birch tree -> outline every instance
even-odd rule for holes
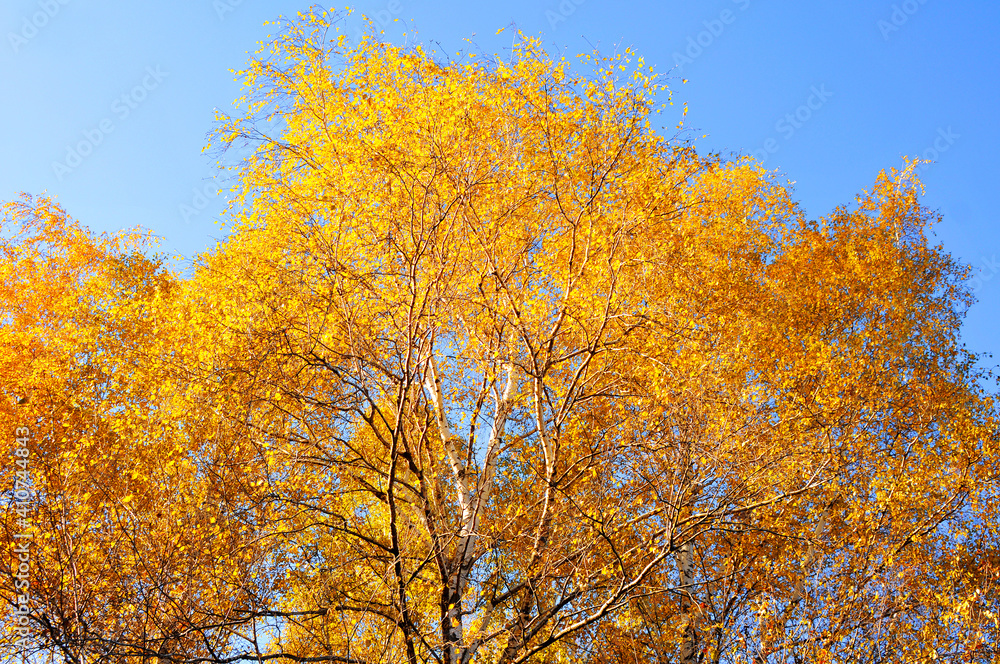
[[[969,297],[966,269],[926,239],[935,217],[921,206],[913,162],[881,173],[852,206],[808,220],[776,177],[751,161],[705,156],[654,126],[669,91],[634,52],[584,56],[575,69],[522,35],[509,57],[439,62],[418,47],[397,48],[370,37],[349,45],[330,16],[318,10],[288,22],[248,65],[240,115],[222,118],[215,140],[237,158],[230,235],[155,299],[156,341],[131,359],[129,400],[146,399],[144,445],[175,451],[196,505],[178,495],[150,493],[136,517],[171,505],[161,537],[209,552],[198,557],[177,548],[161,552],[161,567],[186,573],[184,601],[117,609],[119,632],[85,612],[59,614],[65,627],[43,636],[70,661],[251,662],[660,662],[915,661],[946,657],[990,662],[997,650],[997,436],[995,403],[957,334]],[[51,579],[32,619],[44,625],[69,589]],[[159,588],[149,570],[136,569],[135,587]],[[163,623],[169,612],[172,629],[151,633],[132,626]],[[274,136],[259,131],[268,118],[283,129]],[[122,584],[92,597],[128,596]]]

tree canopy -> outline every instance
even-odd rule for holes
[[[937,216],[922,206],[914,162],[884,172],[850,205],[809,220],[778,178],[751,160],[699,155],[686,141],[656,129],[657,105],[670,91],[634,53],[582,56],[578,72],[522,34],[510,56],[440,62],[419,47],[392,47],[370,35],[355,45],[337,32],[334,17],[317,10],[287,23],[247,66],[240,115],[220,118],[214,141],[237,157],[230,234],[184,275],[171,269],[141,232],[97,238],[48,198],[27,196],[5,205],[0,243],[0,386],[7,551],[30,549],[27,573],[15,552],[4,558],[2,657],[51,655],[63,662],[226,663],[264,661],[379,663],[999,661],[998,414],[976,358],[960,344],[961,318],[972,301],[966,268],[927,238]],[[261,133],[261,119],[281,118],[280,133]]]

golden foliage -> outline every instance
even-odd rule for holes
[[[4,395],[30,395],[28,404],[0,404],[3,421],[32,428],[36,493],[33,626],[38,649],[58,648],[65,660],[228,662],[273,659],[342,662],[689,662],[989,660],[997,650],[997,411],[957,333],[969,297],[965,269],[925,238],[933,217],[919,204],[914,164],[879,175],[873,190],[818,221],[807,220],[782,185],[753,162],[704,157],[653,130],[656,97],[669,92],[634,54],[582,57],[592,70],[583,76],[524,36],[508,59],[438,63],[419,48],[398,49],[369,37],[353,47],[318,10],[287,24],[246,69],[242,116],[221,119],[216,141],[241,153],[231,234],[184,279],[143,255],[139,237],[93,238],[45,198],[6,207],[3,273]],[[281,118],[280,136],[261,135],[258,119]]]

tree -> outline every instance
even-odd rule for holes
[[[157,257],[143,254],[152,248],[147,234],[129,231],[113,237],[96,237],[67,216],[51,199],[25,197],[4,207],[2,283],[3,393],[2,416],[8,462],[3,468],[6,509],[3,530],[10,551],[28,541],[27,552],[4,558],[4,609],[14,611],[22,604],[31,609],[30,629],[18,632],[11,617],[4,653],[46,651],[68,662],[86,662],[112,653],[144,657],[193,648],[218,632],[219,617],[241,607],[240,574],[252,565],[238,546],[247,525],[230,519],[224,532],[214,523],[230,506],[216,489],[218,472],[204,470],[213,460],[202,451],[208,420],[187,409],[178,391],[198,387],[170,368],[177,340],[169,315],[179,285]],[[15,430],[30,455],[16,456]],[[28,563],[20,577],[15,575],[21,562]],[[16,584],[27,580],[30,594]],[[18,595],[30,595],[30,601],[17,602]]]
[[[996,409],[957,333],[969,297],[966,269],[925,238],[934,216],[920,206],[913,164],[885,173],[851,207],[808,221],[775,178],[751,161],[705,157],[652,129],[656,95],[667,91],[633,54],[587,57],[595,71],[583,77],[524,37],[508,61],[436,62],[419,48],[399,49],[368,38],[350,47],[324,12],[289,23],[246,72],[245,115],[221,120],[219,141],[243,152],[231,233],[185,280],[137,256],[126,271],[134,290],[108,286],[87,323],[108,350],[85,362],[120,387],[86,406],[121,453],[130,452],[145,494],[92,541],[128,541],[126,562],[94,567],[86,580],[56,581],[61,559],[43,558],[35,625],[61,624],[38,634],[39,647],[58,648],[66,660],[225,662],[277,659],[340,662],[905,661],[948,656],[989,661],[997,649]],[[47,511],[91,480],[73,475],[38,498]],[[66,611],[67,599],[89,586],[107,610]],[[75,501],[60,522],[37,522],[43,539],[87,515]],[[256,130],[261,115],[281,116],[284,130],[273,138]],[[68,413],[62,406],[34,416],[36,428]],[[75,445],[48,439],[56,456]],[[38,314],[39,327],[66,312]],[[155,570],[137,563],[156,554]]]

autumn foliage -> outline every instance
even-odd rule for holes
[[[399,49],[369,37],[351,46],[319,10],[287,24],[247,67],[240,116],[222,117],[214,141],[233,155],[237,186],[230,234],[186,276],[172,272],[140,233],[96,238],[45,197],[7,203],[0,238],[0,409],[7,550],[32,535],[30,636],[17,632],[16,555],[3,558],[3,660],[25,651],[67,662],[510,662],[831,662],[998,661],[998,412],[975,360],[959,343],[960,321],[971,300],[964,267],[927,240],[935,216],[921,206],[913,163],[883,173],[851,206],[808,220],[777,178],[749,160],[725,161],[656,131],[657,103],[670,93],[635,54],[583,56],[580,74],[524,36],[509,57],[439,62],[418,47]],[[32,512],[17,514],[14,428],[30,427]],[[259,131],[267,118],[282,120],[278,135]]]

